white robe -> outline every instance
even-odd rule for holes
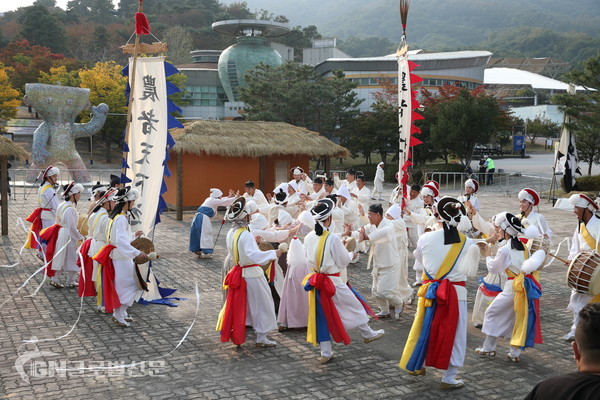
[[[91,214],[88,220],[89,231],[88,234],[91,239],[90,247],[87,255],[91,258],[103,247],[108,244],[107,241],[108,231],[107,233],[109,219],[107,210],[102,207],[96,212]],[[91,279],[95,282],[97,278],[98,265],[99,265],[97,261],[93,260],[93,270]]]
[[[533,225],[537,227],[542,235],[547,235],[549,239],[553,239],[552,238],[553,233],[548,224],[545,218],[540,214],[533,210],[529,214],[526,218],[529,223],[529,225]]]
[[[386,304],[389,303],[397,308],[403,305],[403,300],[400,294],[400,259],[397,244],[395,228],[392,222],[385,217],[377,226],[369,224],[364,227],[366,233],[369,238],[370,246],[367,264],[367,268],[373,267],[372,276],[372,293],[377,299],[382,310],[386,311]]]
[[[362,305],[343,280],[337,276],[328,276],[336,288],[336,292],[332,298],[344,326],[346,330],[355,328],[368,322],[369,318]],[[320,272],[328,274],[334,274],[339,273],[346,269],[352,258],[352,254],[347,251],[338,235],[330,234],[325,245],[323,260],[321,265]],[[304,245],[308,262],[310,269],[316,269],[316,262],[318,245],[321,237],[317,235],[315,230],[306,235]]]
[[[192,221],[191,225],[193,229],[195,219],[202,218],[202,228],[200,238],[200,249],[212,249],[214,246],[213,230],[211,220],[207,215],[197,212]],[[213,209],[216,216],[217,208],[220,207],[229,207],[235,201],[236,197],[231,197],[219,198],[207,197],[200,207],[207,207]]]
[[[374,186],[373,195],[378,194],[378,198],[382,196],[383,191],[384,173],[384,169],[379,166],[378,166],[376,170],[376,174],[374,180]]]
[[[337,207],[343,212],[344,216],[344,224],[351,224],[353,229],[359,227],[359,219],[357,205],[355,201],[351,199],[347,199],[343,205],[339,200]]]
[[[65,201],[58,206],[56,213],[56,223],[62,226],[58,233],[56,244],[56,250],[52,264],[52,270],[67,272],[78,272],[79,268],[77,265],[77,241],[84,239],[77,229],[79,215],[77,211],[75,203],[69,201]]]
[[[135,300],[139,297],[141,290],[138,284],[133,259],[142,252],[136,249],[130,244],[133,238],[126,216],[121,214],[114,217],[109,234],[109,243],[117,248],[111,251],[110,256],[113,262],[115,271],[115,277],[114,281],[117,294],[118,294],[121,305],[131,306]]]
[[[415,263],[420,263],[431,277],[435,278],[438,271],[451,248],[451,245],[444,245],[444,234],[443,229],[423,234],[419,239],[417,247],[413,253],[415,257]],[[454,285],[458,300],[459,317],[450,361],[450,365],[457,367],[463,366],[466,352],[467,330],[466,332],[467,314],[467,291],[465,287]],[[474,246],[471,239],[467,238],[464,247],[461,252],[453,269],[449,272],[445,278],[452,282],[463,282],[476,271],[477,261],[478,257],[474,250],[478,251]]]
[[[467,195],[462,195],[457,197],[457,199],[462,203],[466,203],[464,202],[469,201],[473,207],[478,213],[480,209],[480,204],[478,199],[476,195],[472,194],[467,199]]]
[[[343,185],[345,184],[350,192],[352,193],[356,191],[357,189],[357,184],[355,179],[351,183],[347,180],[340,180],[338,176],[334,176],[334,182],[336,189],[338,189]]]
[[[399,281],[399,294],[404,302],[410,301],[413,295],[413,290],[408,282],[408,237],[405,223],[403,219],[396,220],[390,220],[394,227],[399,257],[398,258],[400,266]]]
[[[59,203],[58,197],[56,192],[53,186],[49,183],[47,183],[38,188],[38,206],[41,208],[47,208],[51,210],[49,211],[46,210],[41,212],[40,217],[42,221],[42,229],[48,228],[54,224],[56,219],[56,214]]]
[[[238,243],[239,261],[239,266],[244,266],[256,264],[257,266],[243,268],[242,272],[242,276],[245,280],[247,285],[247,304],[246,325],[252,326],[257,333],[266,333],[277,328],[273,298],[263,271],[260,265],[266,265],[271,261],[277,259],[275,250],[261,251],[251,233],[246,230],[240,235]],[[237,228],[232,228],[228,233],[226,239],[227,248],[231,259],[234,259],[233,254],[233,239]]]
[[[404,214],[403,218],[406,225],[409,243],[410,247],[414,249],[416,246],[419,236],[418,225],[414,223],[411,219],[409,215]],[[416,198],[407,200],[406,208],[412,213],[415,212],[419,212],[419,210],[423,208],[423,200],[417,196]],[[401,204],[401,197],[398,197],[397,202]]]
[[[515,320],[513,281],[507,279],[504,284],[503,291],[496,296],[485,312],[482,330],[483,333],[489,336],[511,338]],[[509,269],[516,274],[521,273],[520,269],[524,261],[524,252],[522,251],[511,249],[511,244],[509,240],[508,243],[499,249],[495,257],[486,256],[486,264],[489,271],[496,274],[506,274],[505,270]]]
[[[243,196],[247,201],[252,200],[257,204],[259,212],[266,216],[271,206],[267,200],[263,192],[259,189],[255,189],[254,193],[252,196],[247,193],[244,193]]]
[[[485,312],[491,303],[495,298],[495,296],[488,296],[483,293],[484,284],[481,284],[477,291],[473,306],[472,318],[472,322],[479,325],[483,324]],[[474,228],[486,235],[491,236],[494,232],[493,224],[484,220],[478,212],[473,217],[472,221]],[[497,273],[493,273],[488,270],[487,275],[483,278],[486,283],[497,285],[502,288],[506,281],[506,276],[505,272]],[[497,253],[498,245],[494,245],[492,249],[493,256]]]

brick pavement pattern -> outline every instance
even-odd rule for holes
[[[556,261],[542,272],[544,294],[541,300],[542,324],[545,343],[523,352],[521,364],[511,364],[505,359],[506,341],[500,340],[498,357],[482,358],[473,353],[484,337],[478,329],[469,325],[467,357],[459,376],[465,380],[466,388],[453,392],[444,392],[438,389],[441,373],[431,368],[424,377],[412,377],[397,367],[416,307],[407,306],[400,320],[372,321],[372,328],[386,330],[386,336],[378,342],[363,344],[358,332],[350,332],[353,342],[348,346],[334,345],[335,359],[325,366],[317,363],[318,349],[305,342],[305,331],[272,332],[271,337],[279,343],[275,348],[254,348],[254,332],[249,332],[246,343],[238,350],[230,343],[220,343],[219,334],[214,330],[221,302],[221,267],[225,254],[226,224],[215,248],[215,258],[203,261],[187,251],[189,228],[193,213],[186,213],[183,221],[176,221],[174,213],[167,213],[156,230],[155,245],[162,258],[153,267],[163,286],[179,289],[174,295],[189,299],[177,302],[179,307],[136,304],[129,309],[134,321],[131,328],[121,328],[110,322],[110,316],[95,313],[94,299],[85,297],[81,319],[71,334],[63,339],[42,341],[35,344],[25,344],[22,340],[56,338],[67,333],[77,318],[80,303],[74,289],[57,289],[45,284],[35,297],[25,297],[34,291],[43,277],[39,274],[13,298],[8,299],[26,279],[42,265],[32,251],[24,251],[19,265],[14,268],[0,268],[0,302],[7,302],[0,310],[0,398],[15,399],[125,398],[240,399],[292,399],[421,398],[502,399],[523,398],[536,383],[546,378],[576,370],[570,346],[559,339],[570,327],[571,318],[566,309],[570,292],[565,283],[566,268]],[[10,235],[1,238],[0,264],[10,264],[19,259],[18,252],[25,238],[24,232],[16,225],[17,217],[24,217],[35,207],[32,196],[27,202],[20,198],[10,201]],[[539,206],[554,232],[554,243],[573,233],[577,222],[572,214],[552,208],[545,202]],[[518,200],[514,197],[481,194],[482,216],[490,217],[497,212],[518,210]],[[370,293],[371,276],[366,269],[366,256],[360,262],[349,267],[349,279],[374,307],[375,303]],[[66,368],[106,366],[110,361],[119,365],[154,360],[134,368],[112,370],[56,371],[55,364]],[[200,289],[200,308],[196,322],[181,346],[169,355],[191,324],[196,311],[195,284]],[[470,311],[478,283],[474,280],[468,283]],[[15,367],[20,354],[24,369],[25,380]],[[478,273],[485,275],[485,264],[481,261]],[[35,349],[55,355],[35,355]],[[566,259],[567,250],[564,245],[561,254]],[[411,259],[409,275],[414,278]],[[213,226],[217,230],[220,222],[215,220]]]

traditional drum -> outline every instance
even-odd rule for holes
[[[546,257],[543,262],[539,269],[539,270],[543,270],[544,265],[546,265],[551,257],[549,253],[551,245],[551,241],[547,238],[543,236],[541,236],[533,239],[530,239],[527,243],[528,249],[529,247],[530,254],[533,254],[535,251],[542,250],[546,253]]]
[[[154,252],[155,250],[153,242],[149,239],[144,237],[139,237],[132,241],[131,245],[135,248],[146,253],[148,257],[137,256],[134,260],[135,266],[135,271],[138,282],[139,288],[145,291],[149,291],[146,280],[141,274],[138,264],[142,264],[146,263],[150,259],[157,259],[158,257]]]
[[[352,237],[348,237],[345,241],[344,243],[345,247],[348,252],[354,252],[354,251],[356,248],[357,243],[356,239]]]
[[[595,251],[585,251],[577,254],[570,264],[567,273],[567,282],[568,286],[577,292],[594,296],[600,294],[600,254]]]
[[[78,230],[81,234],[82,235],[87,237],[89,232],[88,217],[88,215],[84,214],[80,214],[78,218],[78,222],[77,226]]]
[[[261,251],[265,251],[274,250],[274,248],[272,244],[268,242],[264,241],[260,243],[259,242],[258,246]],[[266,271],[271,264],[271,260],[270,262],[264,265],[261,265],[261,267],[266,273]]]

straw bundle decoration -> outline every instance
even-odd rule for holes
[[[241,121],[207,121],[203,120],[184,124],[184,128],[170,130],[176,142],[173,150],[178,153],[190,153],[198,155],[215,155],[227,157],[258,157],[274,155],[297,154],[308,155],[312,157],[348,157],[351,153],[345,148],[336,144],[315,132],[283,122]]]

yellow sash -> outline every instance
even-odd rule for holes
[[[426,308],[433,306],[433,299],[426,299],[425,296],[432,282],[422,284],[417,293],[418,298],[417,311],[413,324],[409,333],[399,365],[400,368],[406,370],[406,366],[412,355],[420,335],[425,315]],[[459,232],[460,242],[452,244],[448,252],[434,278],[435,280],[439,280],[453,269],[464,247],[466,240],[466,236]],[[423,280],[425,281],[429,279],[423,272]]]
[[[242,233],[248,229],[242,227],[236,230],[233,237],[232,256],[234,260],[236,266],[238,266],[240,257],[239,256],[239,252],[238,243]],[[222,331],[222,325],[226,307],[226,300],[222,307],[218,316],[218,319],[216,327],[216,331]],[[222,286],[224,290],[228,290],[228,286],[223,283]]]
[[[309,312],[307,324],[307,342],[312,343],[315,347],[318,344],[317,339],[316,314],[316,294],[315,290],[308,291],[308,308]],[[303,280],[302,285],[304,287],[312,275],[316,272],[316,273],[320,272],[324,257],[326,241],[330,234],[326,229],[321,236],[317,247],[315,263],[316,263],[316,270],[306,276]]]
[[[42,187],[38,197],[38,202],[40,206],[41,207],[46,208],[49,204],[44,205],[43,202],[42,197],[46,190],[53,188],[53,185],[52,185],[48,183],[43,186]]]
[[[587,229],[585,223],[581,223],[580,226],[580,233],[581,235],[584,239],[586,243],[592,250],[596,250],[598,245],[597,241],[592,236]]]
[[[524,346],[527,336],[528,314],[528,302],[527,295],[524,284],[525,277],[525,273],[522,272],[517,274],[507,268],[506,273],[509,278],[513,278],[514,304],[515,318],[515,322],[510,342],[510,346],[520,347]],[[529,248],[525,245],[524,260],[529,259]],[[539,278],[539,271],[535,271],[531,274],[537,281]]]

